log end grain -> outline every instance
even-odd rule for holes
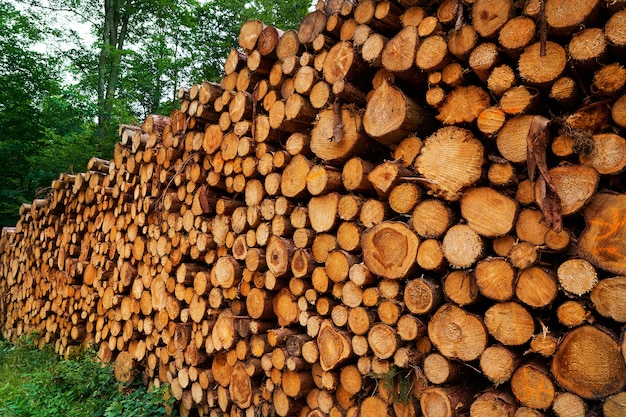
[[[460,198],[461,214],[466,220],[469,226],[482,236],[489,237],[497,237],[506,234],[513,228],[517,212],[517,205],[515,201],[507,196],[491,188],[475,187],[470,190]]]
[[[482,175],[484,149],[482,143],[468,130],[454,126],[449,126],[440,129],[424,141],[424,145],[415,163],[415,169],[428,180],[427,185],[434,193],[449,201],[455,201],[459,199],[462,190],[476,183]],[[446,155],[446,163],[442,165],[442,155]]]
[[[398,222],[384,222],[367,230],[362,237],[361,247],[363,248],[363,261],[372,273],[387,278],[396,279],[404,277],[411,271],[415,264],[419,242],[419,238],[406,224]]]
[[[335,368],[346,360],[352,356],[352,349],[349,341],[344,334],[336,330],[332,323],[328,320],[324,320],[321,325],[317,337],[317,343],[319,351],[319,360],[323,371],[328,371]]]
[[[591,203],[586,206],[584,210],[586,226],[580,238],[578,249],[579,255],[597,267],[616,274],[626,275],[626,270],[624,247],[623,243],[626,238],[626,230],[623,226],[626,219],[626,195],[620,194],[610,194],[599,192]]]
[[[447,230],[442,242],[442,247],[444,255],[451,266],[455,268],[467,268],[473,264],[483,255],[484,247],[483,241],[477,233],[470,227],[464,224],[458,224]]]
[[[612,336],[593,326],[583,326],[570,331],[560,343],[551,365],[551,372],[557,383],[569,391],[586,399],[602,398],[615,393],[623,389],[626,382],[626,366],[624,359],[619,350],[619,346]]]
[[[428,336],[441,353],[445,356],[451,359],[459,359],[463,361],[470,361],[476,359],[480,356],[487,346],[487,332],[483,323],[479,318],[451,304],[445,304],[436,311],[428,325]]]

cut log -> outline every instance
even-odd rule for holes
[[[478,35],[472,24],[464,24],[459,27],[456,27],[451,30],[448,35],[448,48],[454,56],[463,61],[467,61],[472,50],[476,47],[478,39]],[[423,20],[429,19],[427,17]]]
[[[453,226],[446,232],[442,242],[442,248],[445,256],[449,264],[455,268],[467,268],[476,262],[479,258],[483,256],[484,250],[484,245],[482,240],[478,234],[471,228],[464,224],[458,224]]]
[[[415,63],[418,68],[426,72],[431,72],[443,69],[448,64],[450,57],[446,40],[443,36],[437,35],[431,35],[421,40],[417,49]]]
[[[594,0],[587,1],[580,3],[571,3],[566,0],[552,0],[545,3],[545,17],[548,27],[558,35],[572,34],[580,25],[583,25],[594,19],[599,7],[599,2]]]
[[[453,126],[449,126],[438,130],[424,141],[424,145],[415,163],[415,168],[427,181],[426,185],[436,194],[449,201],[457,201],[460,197],[460,192],[465,188],[475,184],[480,178],[482,174],[483,156],[484,150],[480,141],[476,139],[470,131]],[[445,166],[440,163],[442,153],[447,155]]]
[[[419,43],[419,39],[416,26],[406,26],[387,43],[382,53],[381,62],[383,67],[393,73],[408,73],[414,66],[417,47]]]
[[[470,416],[473,417],[483,416],[487,417],[506,416],[511,416],[517,410],[515,398],[510,392],[497,389],[492,389],[482,394],[477,398],[475,399],[470,408]]]
[[[367,107],[363,119],[363,125],[367,133],[381,143],[388,145],[397,143],[414,132],[421,134],[429,134],[434,128],[431,115],[423,108],[418,105],[398,88],[385,81],[368,97]]]
[[[472,24],[480,36],[485,38],[489,38],[497,36],[499,31],[510,18],[514,10],[514,6],[512,1],[482,0],[477,0],[472,6]]]
[[[556,298],[558,290],[556,280],[550,271],[537,266],[532,266],[521,271],[518,275],[515,287],[515,294],[518,299],[527,305],[537,308],[547,306]]]
[[[448,384],[457,381],[461,376],[461,371],[457,364],[451,361],[444,356],[437,353],[432,353],[424,358],[423,367],[424,374],[429,381],[434,384]]]
[[[305,194],[307,182],[306,180],[312,164],[304,155],[295,155],[290,161],[283,171],[281,178],[281,193],[286,197],[297,197]]]
[[[591,300],[595,306],[595,310],[602,316],[611,318],[616,321],[622,323],[626,322],[626,310],[625,306],[626,294],[626,277],[613,277],[601,280],[593,289],[591,293]]]
[[[300,312],[296,301],[296,297],[290,292],[288,288],[282,288],[273,299],[273,306],[274,314],[276,315],[279,326],[287,326],[298,322],[299,312]]]
[[[453,271],[444,277],[443,282],[443,287],[444,293],[448,299],[461,306],[474,303],[478,298],[479,293],[474,275],[465,270],[460,270],[458,271]]]
[[[500,30],[498,36],[498,43],[506,53],[512,56],[519,56],[524,48],[530,44],[536,38],[536,25],[534,20],[526,16],[516,16],[509,20],[508,20]]]
[[[546,409],[550,407],[554,400],[556,388],[550,377],[548,370],[540,364],[529,362],[517,368],[511,379],[511,388],[513,393],[520,403],[527,407],[539,409]]]
[[[606,175],[615,174],[623,171],[626,166],[626,141],[623,137],[610,133],[605,134],[599,134],[592,137],[590,152],[583,152],[579,154],[580,162],[585,165],[591,166],[600,174]],[[612,110],[615,111],[615,105]]]
[[[437,199],[427,199],[417,204],[412,214],[412,225],[418,236],[425,238],[441,238],[452,225],[454,219],[453,214],[449,207],[441,201]]]
[[[295,248],[292,241],[274,235],[269,238],[266,251],[266,263],[271,273],[276,277],[280,277],[286,274],[290,269],[290,263]]]
[[[122,383],[131,381],[137,371],[135,369],[136,365],[135,361],[130,353],[126,351],[121,351],[117,356],[114,362],[113,370],[115,379]]]
[[[418,278],[407,282],[404,292],[404,302],[406,307],[411,313],[420,315],[423,314],[427,314],[439,306],[443,300],[441,287],[433,280],[424,278]]]
[[[463,361],[471,361],[479,357],[487,346],[487,332],[483,323],[479,318],[451,304],[445,304],[436,311],[428,325],[428,336],[432,342],[443,355],[451,359],[459,359]]]
[[[367,150],[372,150],[372,146],[367,142],[370,142],[362,128],[361,116],[354,108],[348,105],[340,105],[337,100],[336,104],[321,111],[311,133],[311,138],[310,145],[311,149],[319,158],[330,163],[343,163],[353,157],[363,155]]]
[[[489,237],[494,237],[501,236],[509,232],[513,227],[517,212],[517,206],[515,201],[491,188],[483,188],[477,187],[470,190],[460,198],[461,214],[468,224],[473,229],[482,236]]]
[[[626,266],[624,262],[624,243],[626,229],[621,227],[626,217],[624,210],[626,203],[626,196],[620,194],[614,195],[600,192],[584,210],[586,226],[580,238],[578,249],[580,256],[590,262],[595,266],[615,274],[626,274]]]
[[[350,81],[357,84],[362,84],[366,81],[362,77],[369,72],[367,70],[367,65],[356,51],[351,42],[343,41],[334,45],[329,51],[324,61],[323,72],[325,81],[331,84],[341,80]]]
[[[595,193],[599,180],[599,175],[597,171],[588,167],[580,165],[571,165],[567,166],[556,167],[549,170],[549,175],[553,183],[560,202],[562,215],[569,215],[577,212],[592,198]],[[540,187],[545,187],[543,176],[535,183],[535,196],[538,206],[542,209],[544,204]]]
[[[367,338],[370,347],[375,356],[381,359],[387,359],[392,357],[398,347],[398,338],[395,329],[383,323],[375,323],[369,330]]]
[[[484,320],[486,328],[495,339],[507,346],[519,346],[529,341],[533,335],[535,327],[533,318],[525,308],[516,302],[511,301],[509,302],[499,303],[495,304],[486,311]]]
[[[245,366],[242,362],[238,362],[234,367],[231,374],[229,385],[228,384],[230,397],[235,405],[243,409],[251,406],[253,397],[252,385],[250,377],[247,372]]]
[[[331,193],[320,196],[314,197],[309,200],[308,208],[309,218],[311,223],[311,227],[318,233],[321,233],[333,230],[338,220],[337,213],[339,198],[339,193]]]
[[[415,265],[415,261],[419,244],[419,238],[404,223],[394,222],[384,222],[367,230],[363,235],[361,245],[363,252],[363,261],[372,273],[386,278],[397,279],[407,276]]]
[[[551,365],[551,372],[558,384],[569,391],[585,399],[592,399],[604,397],[615,393],[623,389],[626,379],[626,365],[614,338],[605,332],[593,326],[582,326],[569,332],[560,343]],[[597,352],[604,352],[600,357]]]
[[[265,26],[261,21],[257,20],[249,20],[242,25],[239,32],[238,41],[239,46],[247,53],[252,52],[255,48],[257,44],[257,41],[262,32],[262,31]]]
[[[542,87],[547,87],[556,81],[563,73],[567,65],[567,56],[565,50],[562,46],[555,42],[547,41],[545,44],[545,54],[542,54],[542,43],[538,42],[531,45],[526,48],[520,57],[518,64],[518,70],[521,78],[531,85]]]
[[[475,85],[457,87],[446,96],[442,104],[438,108],[439,114],[435,117],[444,124],[449,125],[458,125],[464,123],[472,123],[476,121],[481,112],[489,107],[490,103],[490,98],[488,93],[480,87]]]
[[[321,10],[316,10],[306,15],[301,21],[297,32],[298,34],[298,41],[304,45],[310,45],[317,36],[323,32],[326,26],[327,16],[325,12]]]
[[[424,417],[452,417],[459,413],[463,413],[467,411],[471,403],[472,392],[465,387],[453,385],[449,387],[442,387],[432,386],[424,389],[420,397],[420,404]]]
[[[488,258],[478,262],[475,269],[476,283],[481,294],[488,298],[499,301],[505,301],[511,299],[514,293],[515,271],[513,267],[506,259],[500,258]]]
[[[588,262],[582,259],[576,259],[572,258],[564,262],[558,267],[557,271],[559,283],[564,290],[570,293],[580,296],[591,291],[598,282],[597,273],[592,265]]]
[[[511,377],[519,365],[520,359],[516,353],[507,347],[500,345],[493,345],[486,348],[480,357],[480,368],[487,378],[497,386],[505,383],[510,380]]]
[[[325,320],[321,323],[317,338],[317,344],[319,348],[319,358],[322,371],[328,371],[335,368],[340,365],[352,356],[352,351],[349,339],[344,334],[337,330],[329,320]]]
[[[617,417],[623,414],[626,410],[626,394],[622,392],[611,396],[606,399],[603,404],[603,412],[605,417]]]

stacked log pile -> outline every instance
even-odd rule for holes
[[[304,18],[298,30],[283,31],[254,20],[242,25],[238,47],[227,56],[221,83],[205,82],[180,90],[181,106],[168,116],[148,116],[142,126],[121,126],[113,161],[92,158],[86,173],[59,176],[47,197],[23,206],[17,226],[3,229],[1,244],[0,314],[4,336],[12,339],[34,331],[65,355],[86,344],[97,344],[100,360],[114,363],[118,379],[127,380],[140,371],[149,383],[170,383],[183,415],[340,417],[401,416],[541,417],[546,416],[625,416],[626,346],[623,325],[626,321],[626,139],[626,13],[621,2],[552,0],[509,1],[327,0]]]

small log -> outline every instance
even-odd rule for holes
[[[453,385],[449,387],[441,386],[443,387],[433,386],[429,387],[423,390],[420,397],[420,406],[425,417],[452,417],[460,413],[466,412],[469,408],[471,403],[472,391],[466,387]]]
[[[367,339],[370,347],[375,356],[381,359],[387,359],[393,356],[398,347],[398,340],[396,332],[392,327],[382,323],[376,323],[369,329]]]
[[[501,345],[491,345],[484,350],[480,357],[480,368],[486,377],[497,386],[505,383],[510,380],[511,377],[519,365],[520,358],[513,350]]]
[[[487,347],[487,332],[483,323],[479,318],[451,304],[445,304],[438,309],[428,324],[428,336],[432,342],[443,355],[451,359],[459,359],[463,361],[470,361],[478,358]]]
[[[511,379],[511,388],[513,393],[520,403],[527,407],[539,409],[546,409],[550,407],[554,400],[556,389],[547,369],[539,363],[527,362],[516,369]]]
[[[341,41],[334,45],[329,51],[324,61],[323,72],[324,78],[329,84],[333,84],[337,81],[344,80],[353,82],[359,84],[363,84],[365,80],[365,75],[368,74],[367,65],[363,60],[360,55],[356,52],[352,43],[345,41]]]
[[[478,234],[470,227],[464,224],[458,224],[448,229],[442,241],[442,248],[445,256],[449,264],[455,268],[465,268],[470,266],[483,256],[484,252],[484,243]]]
[[[419,41],[417,34],[417,26],[406,26],[392,38],[387,43],[382,53],[381,60],[382,66],[390,72],[400,74],[409,74],[414,67],[417,48]]]
[[[488,258],[478,262],[475,269],[476,283],[481,294],[488,298],[499,301],[505,301],[511,299],[514,293],[514,285],[516,277],[515,271],[513,267],[506,259],[500,258]]]
[[[473,135],[470,131],[453,126],[449,126],[438,130],[424,141],[424,145],[415,163],[415,169],[428,180],[426,184],[433,192],[450,201],[458,200],[460,191],[474,184],[482,175],[483,154],[484,150],[482,144]],[[440,163],[442,152],[448,155],[448,162],[445,166]]]
[[[508,233],[513,227],[517,212],[517,205],[515,201],[491,188],[476,187],[471,189],[461,197],[460,202],[462,216],[467,222],[469,226],[483,236],[488,237],[494,237],[501,236]]]
[[[537,266],[533,266],[523,270],[518,274],[517,281],[515,285],[515,294],[518,299],[527,305],[537,308],[549,305],[556,297],[558,292],[557,283],[552,272],[543,268]]]
[[[418,105],[398,88],[391,85],[385,81],[369,96],[365,113],[363,117],[363,125],[367,133],[381,143],[388,145],[397,143],[415,131],[426,134],[430,133],[434,128],[430,114]]]
[[[519,346],[529,341],[533,335],[535,327],[533,318],[527,310],[517,302],[509,301],[495,304],[486,311],[484,320],[486,328],[495,339],[507,346]]]
[[[465,270],[460,270],[458,271],[453,271],[444,277],[443,282],[443,291],[447,298],[460,306],[462,306],[474,303],[478,298],[479,293],[474,275]]]
[[[514,9],[513,2],[509,0],[505,1],[487,0],[479,0],[472,5],[472,24],[479,35],[485,38],[491,38],[497,36],[499,31],[512,16]]]
[[[563,73],[567,65],[567,56],[564,48],[557,43],[548,40],[545,44],[545,54],[542,54],[542,42],[537,42],[527,47],[521,55],[518,64],[518,70],[521,78],[531,85],[539,87],[547,87],[556,81]]]
[[[261,21],[257,20],[249,20],[242,25],[239,32],[238,39],[238,43],[241,48],[247,53],[252,52],[255,48],[257,44],[258,39],[262,32],[265,26]]]
[[[439,285],[434,280],[423,278],[418,278],[408,282],[405,287],[403,300],[407,309],[414,314],[427,314],[439,306],[443,300],[442,291]]]
[[[567,1],[552,0],[545,3],[545,16],[546,22],[551,31],[558,35],[564,35],[573,33],[578,28],[582,25],[586,26],[596,18],[600,4],[598,1],[590,0],[577,3],[575,7],[571,7]]]
[[[333,324],[329,320],[325,320],[321,323],[317,338],[317,344],[319,348],[319,357],[322,370],[327,371],[334,369],[352,356],[352,349],[348,338],[342,333],[334,328]]]
[[[470,417],[475,417],[482,416],[486,417],[507,416],[512,416],[516,409],[517,409],[515,397],[510,392],[497,389],[492,389],[482,394],[474,400],[470,408]]]
[[[590,295],[596,311],[601,315],[605,317],[609,317],[618,322],[622,323],[626,322],[626,318],[624,305],[626,286],[626,278],[622,277],[613,277],[601,280],[593,289]]]
[[[595,266],[615,274],[626,274],[626,266],[623,261],[624,257],[623,253],[624,228],[620,227],[626,217],[623,207],[626,203],[626,196],[619,194],[615,195],[599,192],[584,210],[586,225],[580,238],[578,247],[579,255],[590,262]]]
[[[393,222],[384,222],[367,230],[364,234],[362,238],[361,246],[363,250],[363,260],[366,266],[375,274],[386,278],[397,279],[406,276],[414,266],[420,239],[403,223]]]
[[[371,142],[363,130],[362,123],[362,119],[357,110],[348,105],[341,105],[336,99],[336,103],[320,112],[311,134],[310,149],[321,159],[331,164],[340,164],[345,162],[352,157],[363,155],[367,152],[372,150]]]

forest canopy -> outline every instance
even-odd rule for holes
[[[205,80],[219,81],[225,57],[236,46],[239,28],[246,20],[257,19],[282,29],[296,28],[310,8],[310,0],[273,1],[269,0],[210,0],[206,1],[146,0],[22,0],[0,3],[0,176],[0,226],[14,225],[18,217],[20,205],[46,193],[51,182],[62,172],[84,172],[89,159],[94,156],[111,159],[120,123],[137,124],[149,114],[167,114],[178,105],[176,95],[178,88]]]

